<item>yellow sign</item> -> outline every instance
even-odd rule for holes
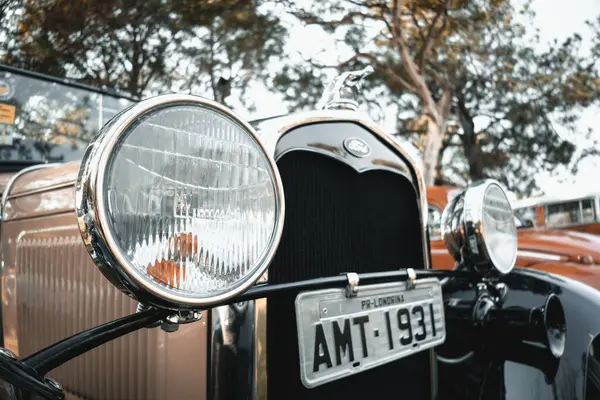
[[[4,104],[0,104],[0,124],[6,124],[10,125],[14,124],[16,109],[16,107],[12,105]]]

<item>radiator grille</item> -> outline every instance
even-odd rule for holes
[[[72,223],[74,216],[59,216],[44,220],[54,228],[39,230],[28,230],[26,224],[34,224],[33,220],[5,223],[2,234],[9,238],[19,234],[8,269],[15,271],[15,286],[10,292],[9,304],[16,301],[18,342],[13,344],[20,356],[26,356],[71,335],[134,312],[137,303],[120,292],[107,281],[92,263],[75,226],[61,226],[61,222]],[[48,374],[62,384],[66,392],[86,400],[125,399],[129,400],[142,399],[160,400],[174,398],[191,399],[204,394],[206,367],[206,343],[205,328],[201,323],[184,325],[176,332],[168,334],[159,329],[142,329],[109,342],[77,357]]]
[[[416,196],[411,184],[404,176],[383,170],[368,171],[360,174],[350,167],[334,159],[315,153],[303,151],[293,151],[283,156],[278,162],[286,197],[286,217],[282,239],[276,255],[269,269],[269,283],[279,283],[335,275],[345,272],[378,272],[410,267],[423,269],[422,233]],[[356,375],[350,379],[342,379],[311,390],[305,389],[300,380],[294,302],[295,294],[269,297],[267,309],[268,372],[269,398],[284,398],[289,392],[302,398],[337,398],[342,392],[345,398],[397,398],[400,394],[404,398],[423,398],[428,396],[429,368],[427,352],[420,354]]]
[[[19,298],[18,306],[19,342],[21,355],[28,355],[68,336],[104,322],[110,314],[125,315],[135,312],[135,302],[118,292],[91,264],[89,257],[83,248],[80,237],[58,235],[47,237],[33,234],[27,235],[18,242],[16,258],[18,263],[17,291]],[[65,388],[87,399],[131,398],[147,398],[152,394],[146,382],[153,381],[144,365],[155,364],[156,351],[140,353],[140,357],[131,357],[131,351],[137,347],[145,350],[153,347],[150,338],[154,333],[149,330],[142,330],[110,342],[71,361],[51,373]],[[122,371],[139,371],[128,376]],[[131,378],[136,379],[139,384],[131,385]],[[111,363],[124,368],[110,368]]]

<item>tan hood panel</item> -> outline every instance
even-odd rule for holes
[[[80,162],[71,162],[53,167],[40,169],[29,172],[18,178],[11,188],[9,197],[12,196],[34,192],[66,185],[74,185],[79,171]]]
[[[6,347],[21,356],[30,354],[50,344],[81,331],[135,312],[137,303],[113,287],[93,264],[82,242],[74,213],[74,180],[79,163],[73,163],[58,167],[30,172],[19,178],[11,191],[6,211],[9,218],[3,222],[1,247],[5,266],[2,272],[2,316]],[[203,399],[206,395],[206,314],[201,322],[181,326],[177,332],[168,334],[157,328],[141,330],[115,340],[69,362],[52,372],[50,376],[62,383],[67,392],[76,394],[80,399]]]
[[[33,170],[20,175],[8,190],[6,203],[4,207],[4,221],[8,221],[27,218],[31,218],[74,211],[75,197],[75,182],[80,162],[73,162],[67,164]]]

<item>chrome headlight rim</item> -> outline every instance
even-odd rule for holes
[[[502,274],[508,274],[514,267],[517,257],[517,245],[515,244],[514,253],[510,262],[505,265],[499,264],[497,255],[489,248],[485,233],[483,216],[484,210],[484,197],[489,189],[494,186],[501,190],[510,205],[506,192],[497,180],[491,179],[485,179],[474,183],[456,195],[443,211],[441,227],[443,240],[448,250],[457,261],[470,265],[482,272],[489,272],[490,267]],[[514,226],[514,211],[511,205],[511,222]],[[515,239],[517,234],[514,228]]]
[[[175,309],[202,309],[235,297],[256,283],[266,271],[274,256],[282,236],[285,213],[285,202],[282,181],[275,161],[252,126],[228,108],[214,101],[192,95],[180,94],[168,94],[154,97],[136,103],[118,114],[102,128],[89,146],[83,158],[76,185],[76,213],[80,232],[84,243],[93,261],[105,276],[123,292],[141,302],[164,308]],[[226,292],[204,297],[183,296],[153,284],[141,275],[122,250],[111,230],[112,224],[109,218],[107,194],[105,190],[114,149],[143,118],[159,110],[177,106],[195,106],[216,111],[242,127],[256,143],[264,155],[272,172],[276,209],[275,226],[266,248],[257,261],[255,271],[244,278],[242,282]]]

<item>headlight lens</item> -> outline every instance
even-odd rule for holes
[[[96,177],[96,192],[88,192],[92,205],[96,199],[97,219],[106,243],[97,243],[94,252],[103,251],[103,259],[118,270],[119,278],[140,287],[139,298],[149,293],[171,307],[201,307],[237,294],[255,282],[264,271],[273,255],[281,234],[283,215],[283,195],[279,176],[273,161],[266,153],[251,128],[223,107],[194,97],[169,95],[151,99],[134,106],[134,115],[129,111],[120,116],[121,121],[112,122],[96,144],[96,154],[89,158],[99,160]]]
[[[517,247],[517,237],[513,211],[509,201],[504,191],[497,184],[491,184],[486,189],[483,198],[483,205],[482,209],[483,217],[483,221],[482,225],[484,242],[488,253],[494,266],[502,272],[507,273],[513,268],[516,257]]]
[[[491,265],[500,272],[505,274],[511,271],[515,264],[517,252],[517,235],[513,211],[505,192],[495,180],[486,180],[474,184],[457,195],[452,200],[447,206],[442,216],[442,235],[447,248],[457,261],[463,262],[469,266],[485,270]]]

